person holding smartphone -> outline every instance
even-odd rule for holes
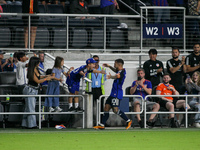
[[[130,94],[133,95],[141,95],[144,100],[146,95],[151,95],[152,91],[152,86],[151,81],[145,79],[145,73],[144,69],[138,69],[137,72],[138,79],[133,82],[130,90]],[[154,112],[158,112],[159,108],[160,110],[160,105],[158,103],[154,102],[150,102],[148,98],[147,104],[146,102],[147,108],[148,110],[152,110]],[[136,112],[140,112],[141,108],[142,100],[140,97],[135,97],[133,103],[134,111]],[[149,120],[148,119],[147,124],[150,128],[154,127],[155,123],[156,122],[154,118],[155,118],[156,114],[151,114]],[[144,123],[142,119],[141,121],[140,114],[136,114],[136,115],[138,122],[139,126],[142,128],[144,128]]]
[[[15,64],[13,62],[13,55],[11,58],[11,54],[9,58],[5,59],[4,58],[4,54],[6,53],[0,50],[0,72],[8,71],[13,72],[15,67]]]

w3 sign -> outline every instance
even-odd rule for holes
[[[183,28],[182,24],[144,24],[143,27],[143,38],[172,38],[170,39],[179,38],[183,38]]]

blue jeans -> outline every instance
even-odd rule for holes
[[[22,126],[25,127],[26,127],[30,128],[35,127],[37,126],[36,121],[36,115],[29,115],[25,114],[24,116],[23,114]],[[24,112],[35,112],[36,98],[34,97],[26,97],[25,100],[25,108]],[[38,90],[35,89],[28,86],[25,86],[23,90],[23,95],[36,95],[38,94]]]
[[[59,85],[59,81],[53,80],[54,81],[49,81],[46,93],[46,95],[59,95],[60,93]],[[55,107],[59,106],[59,97],[48,97],[46,98],[45,99],[45,106],[48,107],[53,107],[51,106]]]
[[[189,103],[189,106],[192,108],[198,109],[198,112],[200,112],[200,104],[198,103],[198,99],[197,98],[193,98]],[[196,114],[195,117],[195,121],[196,123],[200,123],[200,114]]]

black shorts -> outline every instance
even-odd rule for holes
[[[31,26],[38,26],[38,24],[39,16],[31,16]],[[28,21],[29,23],[28,16],[22,16],[23,21],[24,25],[24,27],[28,27]]]
[[[161,97],[158,102],[160,105],[160,107],[162,107],[166,109],[167,109],[166,106],[167,102],[170,102],[166,100],[162,100]],[[174,108],[176,108],[176,104],[178,100],[177,98],[174,98],[172,102],[174,106]]]
[[[109,96],[107,99],[105,104],[108,104],[112,107],[119,107],[120,106],[120,102],[121,100],[120,99]]]

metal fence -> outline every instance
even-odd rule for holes
[[[82,115],[83,120],[82,123],[82,128],[85,128],[85,98],[81,95],[0,95],[0,98],[5,98],[5,101],[1,101],[1,103],[5,103],[4,102],[9,104],[10,102],[8,101],[6,101],[6,97],[13,98],[21,98],[34,97],[38,98],[38,104],[39,102],[38,107],[39,107],[38,112],[33,112],[35,113],[31,112],[0,112],[0,115],[16,115],[20,114],[21,115],[26,114],[31,115],[31,114],[35,115],[39,115],[39,122],[38,120],[39,124],[39,128],[40,130],[42,126],[41,125],[42,119],[41,121],[42,115],[48,114],[55,115],[61,114],[62,115],[68,115],[73,114]],[[83,112],[53,112],[43,112],[41,111],[42,105],[42,98],[49,97],[56,97],[54,96],[59,97],[77,97],[81,98],[81,99],[83,103]],[[16,101],[12,101],[11,103],[14,102]]]
[[[144,100],[140,95],[124,95],[124,97],[134,98],[135,97],[140,97],[142,101],[142,105],[141,109],[142,108],[140,112],[125,112],[125,114],[140,114],[144,113],[144,128],[146,128],[147,115],[152,114],[185,114],[185,127],[188,128],[188,114],[193,114],[200,113],[200,112],[198,112],[192,111],[188,112],[188,108],[183,108],[186,110],[184,111],[179,111],[171,112],[167,111],[151,112],[147,112],[146,105],[147,100],[150,96],[151,98],[160,97],[185,97],[186,104],[188,104],[188,97],[197,97],[197,95],[147,95]],[[108,95],[103,95],[101,96],[100,96],[98,101],[97,102],[97,117],[98,115],[96,122],[97,126],[100,123],[101,114],[105,113],[100,111],[101,109],[101,102],[103,97],[108,97]],[[109,112],[110,114],[114,114],[113,112]],[[129,106],[132,107],[134,106]]]

